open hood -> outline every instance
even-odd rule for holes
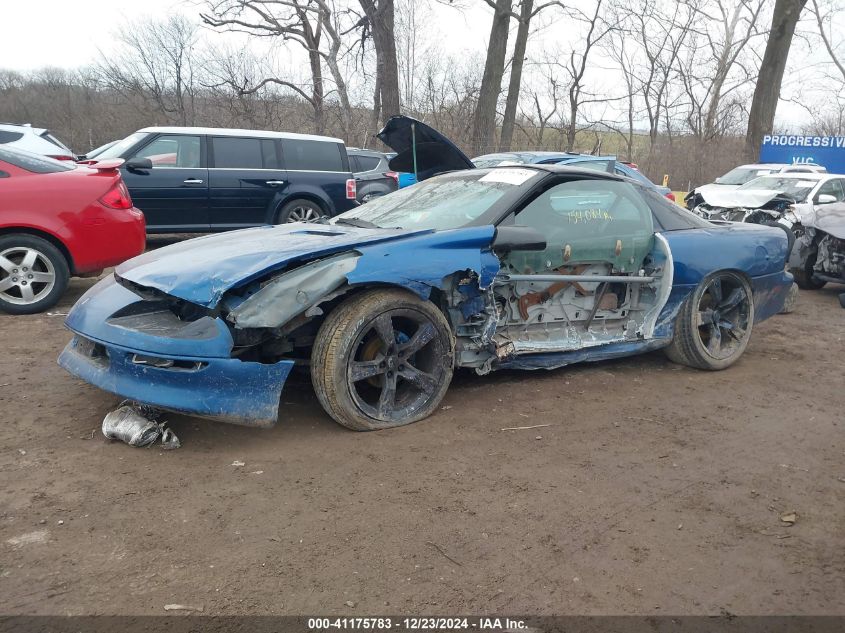
[[[724,185],[716,183],[710,183],[697,187],[693,192],[703,196],[707,196],[711,193],[728,192],[736,189],[741,185]]]
[[[759,208],[782,193],[776,190],[759,190],[755,189],[741,190],[736,189],[724,191],[720,189],[706,190],[702,187],[698,191],[705,203],[713,207],[734,208]]]
[[[352,250],[358,246],[399,239],[425,232],[396,229],[363,229],[350,226],[295,223],[241,230],[197,238],[150,251],[120,265],[115,270],[117,277],[145,288],[150,288],[213,309],[226,292],[294,263],[303,262],[335,253]]]
[[[416,166],[417,180],[421,181],[443,172],[475,168],[473,163],[463,152],[448,139],[437,131],[424,123],[403,115],[398,115],[390,118],[377,137],[386,145],[398,153],[388,164],[393,171],[414,173],[414,145],[416,150]]]

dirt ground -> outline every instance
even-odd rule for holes
[[[7,614],[161,614],[170,602],[203,607],[205,614],[722,614],[845,614],[845,315],[832,288],[802,294],[796,311],[759,325],[741,362],[724,372],[706,373],[671,365],[660,353],[549,372],[457,376],[436,417],[398,430],[360,434],[342,429],[322,412],[307,382],[286,385],[280,422],[273,430],[257,430],[170,415],[183,446],[180,450],[137,449],[102,438],[99,424],[118,399],[74,379],[56,365],[55,358],[68,339],[61,316],[0,317],[3,351],[0,357],[0,612]],[[93,281],[76,279],[56,312],[65,312]],[[503,431],[502,427],[548,424],[535,430]],[[778,517],[795,511],[798,521],[789,528]]]

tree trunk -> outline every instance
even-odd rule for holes
[[[376,56],[377,69],[376,74],[378,79],[380,108],[385,119],[400,113],[399,75],[395,39],[395,25],[393,0],[379,0],[378,7],[374,0],[359,0],[371,27]]]
[[[320,135],[325,134],[326,126],[325,121],[324,98],[324,93],[321,58],[317,51],[309,51],[309,61],[312,77],[312,101],[314,113],[314,133]]]
[[[491,28],[487,54],[473,125],[473,150],[476,155],[482,154],[493,150],[495,146],[496,107],[501,90],[507,47],[511,6],[512,0],[496,0],[496,4]]]
[[[520,15],[520,21],[517,32],[512,62],[507,96],[499,146],[499,151],[509,151],[511,147],[517,109],[521,88],[521,79],[530,27],[530,22],[533,9],[533,0],[522,0]]]
[[[754,92],[749,118],[745,146],[746,160],[750,162],[757,160],[763,136],[771,133],[784,72],[792,40],[798,20],[807,0],[776,0],[773,12],[772,24]]]

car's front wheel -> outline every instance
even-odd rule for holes
[[[422,419],[433,413],[447,391],[453,372],[454,338],[445,317],[433,304],[402,290],[371,290],[351,297],[329,314],[319,330],[312,352],[311,363],[312,382],[319,401],[328,414],[340,424],[354,430],[375,430],[405,425]]]
[[[56,304],[66,289],[69,277],[68,263],[62,253],[52,243],[33,235],[18,233],[0,236],[0,310],[12,314],[33,314],[41,312]]]
[[[817,258],[817,249],[814,247],[800,264],[799,267],[790,269],[797,284],[802,290],[816,290],[820,289],[826,285],[826,281],[822,280],[817,280],[814,276],[814,269]]]
[[[704,370],[718,370],[726,368],[738,360],[746,348],[751,335],[754,319],[754,306],[752,289],[748,281],[739,274],[729,271],[722,271],[710,275],[704,279],[682,305],[676,320],[673,341],[665,351],[671,361]]]

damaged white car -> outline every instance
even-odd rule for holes
[[[807,290],[820,289],[829,282],[845,284],[845,202],[814,205],[810,211],[797,218],[793,228],[797,237],[789,261],[790,270],[800,288]],[[839,295],[840,304],[845,308],[845,292]]]
[[[711,183],[700,186],[688,193],[684,198],[687,208],[691,210],[703,202],[705,195],[724,193],[735,189],[761,176],[790,173],[825,173],[826,169],[822,166],[808,163],[798,164],[772,163],[763,163],[759,164],[748,164],[739,166],[731,170]]]
[[[706,219],[774,225],[778,224],[790,226],[788,213],[798,217],[810,211],[814,204],[826,204],[845,201],[845,176],[832,174],[802,174],[782,174],[758,177],[735,189],[726,191],[707,191],[702,196],[702,202],[693,208],[693,212]]]

